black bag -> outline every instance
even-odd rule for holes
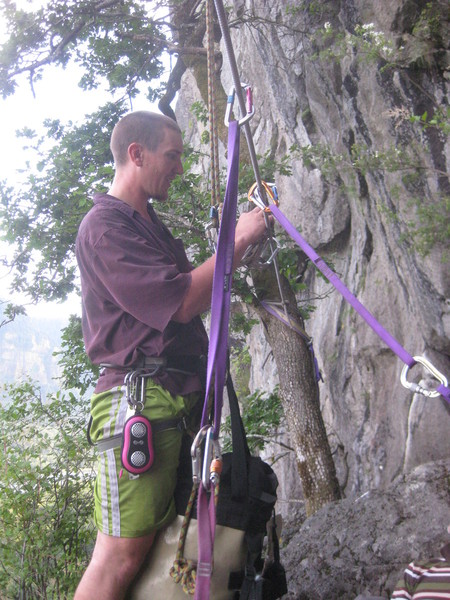
[[[286,593],[286,575],[279,560],[278,543],[273,509],[276,500],[277,478],[271,467],[259,458],[250,455],[236,395],[230,377],[227,383],[232,428],[233,452],[223,456],[223,468],[220,480],[216,517],[217,524],[214,551],[217,555],[211,579],[211,600],[275,600]],[[145,560],[141,572],[127,596],[127,600],[146,600],[150,597],[156,600],[183,600],[187,598],[184,589],[192,585],[189,564],[195,565],[198,550],[197,539],[196,505],[191,510],[192,519],[186,528],[185,516],[178,516],[175,521],[160,531],[153,545],[153,550]],[[175,498],[178,515],[184,515],[192,490],[192,464],[190,452],[192,439],[186,435],[183,439]],[[175,578],[169,574],[178,562],[181,551],[181,561],[188,569],[180,575],[178,568]],[[263,562],[262,551],[268,521],[270,521],[267,556]],[[184,528],[186,542],[180,547],[181,535]]]
[[[273,517],[278,481],[273,469],[258,457],[251,457],[235,391],[230,375],[227,376],[227,387],[230,409],[233,452],[222,455],[223,462],[216,515],[216,524],[244,531],[247,550],[246,564],[242,571],[230,573],[228,589],[236,591],[235,598],[242,600],[275,600],[287,592],[285,571],[279,560],[278,541],[275,524]],[[185,438],[180,458],[179,475],[175,492],[175,501],[178,515],[184,514],[192,488],[192,468],[190,454],[190,438]],[[269,521],[271,525],[275,551],[268,564],[262,560],[263,544]],[[196,505],[191,515],[196,518]]]

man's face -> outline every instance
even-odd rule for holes
[[[164,134],[164,138],[154,153],[144,148],[143,175],[143,184],[149,197],[158,200],[163,201],[167,199],[170,185],[175,176],[183,173],[183,168],[181,160],[181,156],[183,151],[183,145],[181,133],[166,127]]]

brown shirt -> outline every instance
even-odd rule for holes
[[[82,326],[87,354],[94,364],[107,363],[129,367],[136,364],[142,357],[179,356],[198,356],[207,354],[208,337],[199,316],[186,325],[170,320],[181,304],[190,286],[192,265],[188,262],[182,241],[174,238],[156,215],[150,204],[148,209],[152,222],[147,221],[129,205],[107,194],[96,194],[94,198],[94,205],[81,223],[76,242],[76,254],[81,277],[82,301]],[[201,389],[199,377],[168,373],[153,378],[173,394],[187,394]],[[123,383],[124,371],[106,369],[97,383],[96,393]]]

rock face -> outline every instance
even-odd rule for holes
[[[398,478],[385,492],[373,490],[357,498],[347,499],[327,506],[305,521],[300,513],[297,520],[290,521],[289,526],[282,535],[285,545],[282,551],[282,561],[287,571],[289,594],[285,597],[297,600],[330,600],[339,599],[352,600],[358,596],[389,598],[405,567],[413,560],[425,560],[440,555],[440,548],[450,541],[450,537],[446,531],[450,523],[449,460],[419,466],[405,477]]]
[[[450,374],[449,259],[442,258],[449,241],[442,237],[425,256],[420,253],[418,229],[449,219],[444,212],[434,222],[431,217],[444,209],[442,199],[448,192],[448,141],[440,125],[426,127],[417,122],[417,115],[428,121],[447,100],[448,80],[442,44],[446,29],[445,3],[429,3],[417,0],[359,0],[289,2],[281,0],[237,1],[234,7],[245,23],[232,30],[232,38],[242,80],[252,85],[256,112],[251,124],[257,151],[262,154],[269,150],[277,160],[288,153],[293,176],[277,177],[282,210],[309,243],[329,262],[349,289],[411,355],[426,355],[441,372]],[[302,274],[308,290],[299,295],[300,305],[313,302],[316,309],[306,324],[324,377],[320,392],[327,432],[339,439],[338,475],[348,497],[389,485],[395,477],[420,464],[450,456],[450,406],[441,398],[428,399],[409,393],[399,382],[402,363],[310,264]],[[262,346],[262,332],[256,326],[249,340],[252,357],[251,387],[265,390],[276,382],[276,373]],[[200,134],[185,110],[199,97],[191,74],[184,75],[178,111],[181,127],[195,139]],[[227,92],[232,82],[224,47],[222,81]],[[298,499],[298,481],[281,492],[287,501]],[[427,374],[417,365],[407,377],[419,383]],[[419,223],[419,208],[426,219]]]

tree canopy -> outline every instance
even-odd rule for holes
[[[13,94],[26,75],[31,88],[42,76],[45,68],[51,64],[66,68],[75,63],[83,68],[79,85],[85,90],[108,84],[105,104],[88,116],[82,126],[50,119],[44,122],[44,135],[38,135],[26,126],[19,132],[26,145],[35,151],[40,158],[21,187],[13,187],[5,182],[0,183],[0,217],[3,223],[4,239],[16,249],[11,263],[14,291],[27,293],[31,301],[64,299],[76,286],[73,250],[75,235],[82,217],[89,208],[92,190],[103,190],[112,177],[112,159],[109,149],[109,139],[114,123],[130,108],[132,99],[143,92],[151,102],[168,91],[163,79],[163,56],[180,49],[187,36],[183,31],[198,20],[198,2],[145,2],[121,1],[49,2],[34,11],[18,8],[15,3],[4,1],[1,9],[9,38],[0,49],[0,88],[3,98]],[[176,11],[182,11],[186,19],[177,27]],[[169,104],[175,90],[173,85],[165,104]]]

